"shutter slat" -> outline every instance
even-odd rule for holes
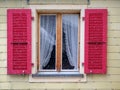
[[[7,59],[8,61],[8,74],[30,74],[31,72],[31,10],[29,9],[8,9],[7,12],[7,19],[8,31],[7,38],[8,46],[7,44],[8,48],[8,55],[7,53],[8,57]]]
[[[105,9],[86,9],[85,12],[85,73],[98,73],[98,74],[102,73],[106,73],[106,61],[107,47],[106,49],[107,45],[107,10]]]

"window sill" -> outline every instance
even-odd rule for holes
[[[39,72],[35,74],[32,74],[32,77],[79,77],[84,78],[84,74],[80,74],[79,72]]]
[[[30,5],[31,10],[32,8],[33,15],[35,18],[35,19],[32,23],[32,28],[33,26],[32,30],[33,34],[32,35],[32,62],[36,63],[35,64],[33,68],[32,69],[32,73],[33,74],[29,75],[29,82],[64,82],[62,83],[67,82],[86,82],[86,74],[84,74],[84,66],[81,64],[84,63],[84,20],[83,22],[82,17],[86,16],[84,14],[84,12],[87,7],[87,5],[59,5],[59,8],[58,5],[48,5],[46,8],[46,5]],[[36,11],[40,12],[45,10],[50,11],[60,12],[60,11],[64,12],[68,11],[79,11],[80,13],[80,23],[79,28],[80,26],[80,30],[81,36],[80,34],[80,39],[82,43],[80,43],[80,48],[81,46],[80,50],[81,54],[80,52],[80,72],[77,74],[59,74],[59,75],[55,73],[53,74],[48,75],[50,74],[40,73],[39,74],[34,72],[36,72],[37,65],[36,67],[37,63],[36,61],[37,55],[36,51],[37,52],[36,46],[37,46],[36,42],[37,38],[36,36],[37,30],[36,32],[37,28],[36,26],[37,24]],[[72,10],[71,9],[72,6]]]
[[[63,72],[59,73],[55,72],[52,73],[48,72],[40,72],[38,73],[29,75],[29,82],[86,82],[86,74],[81,74],[78,72],[69,72],[65,73]]]

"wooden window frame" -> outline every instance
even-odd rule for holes
[[[43,15],[56,15],[56,54],[55,52],[56,56],[55,70],[42,70],[43,71],[45,72],[50,71],[61,72],[62,70],[62,15],[65,14],[77,14],[79,15],[78,20],[79,18],[78,23],[78,43],[77,41],[78,45],[77,52],[78,53],[77,62],[78,72],[80,69],[80,11],[76,10],[77,11],[73,10],[75,11],[71,10],[55,11],[48,10],[50,11],[37,11],[37,33],[38,31],[37,36],[37,72],[40,72],[41,71],[40,68],[40,16]],[[72,71],[68,69],[69,70],[64,70],[67,71]],[[72,70],[73,72],[75,71],[73,70]]]
[[[84,52],[85,54],[84,49],[84,42],[85,26],[84,18],[82,17],[85,17],[85,9],[87,9],[87,5],[63,5],[59,4],[61,5],[29,5],[32,11],[32,16],[34,17],[32,21],[32,64],[33,62],[32,67],[32,74],[29,75],[29,82],[56,82],[54,83],[59,82],[79,82],[77,83],[81,82],[85,82],[87,81],[86,77],[87,78],[85,73],[84,72]],[[57,12],[60,11],[58,12],[62,11],[60,12],[73,11],[71,12],[78,11],[80,14],[80,26],[79,24],[80,30],[80,48],[79,46],[80,50],[80,71],[76,74],[80,74],[79,75],[78,77],[77,75],[73,77],[74,76],[66,75],[65,77],[63,76],[59,76],[61,77],[52,74],[51,76],[49,73],[49,71],[47,74],[42,73],[38,74],[37,69],[37,53],[38,55],[37,50],[38,45],[37,42],[37,32],[38,24],[37,26],[38,22],[38,17],[37,13],[40,12],[47,12],[47,14],[50,10],[50,12],[53,11]],[[47,76],[48,73],[49,76]]]

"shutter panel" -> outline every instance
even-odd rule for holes
[[[107,10],[105,9],[86,9],[85,12],[85,73],[91,73],[102,74],[106,73],[106,63],[107,57],[106,59],[107,55],[106,57],[107,51]]]
[[[7,37],[7,51],[8,49],[7,54],[8,65],[7,72],[9,74],[30,74],[31,72],[31,10],[29,9],[8,9],[7,12],[7,28],[8,32]]]

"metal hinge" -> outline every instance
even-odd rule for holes
[[[82,17],[82,20],[85,21],[85,17]]]
[[[27,0],[27,5],[29,5],[29,1],[31,0]]]
[[[32,20],[34,20],[34,17],[31,17]]]
[[[34,66],[34,63],[31,63],[32,66]]]

